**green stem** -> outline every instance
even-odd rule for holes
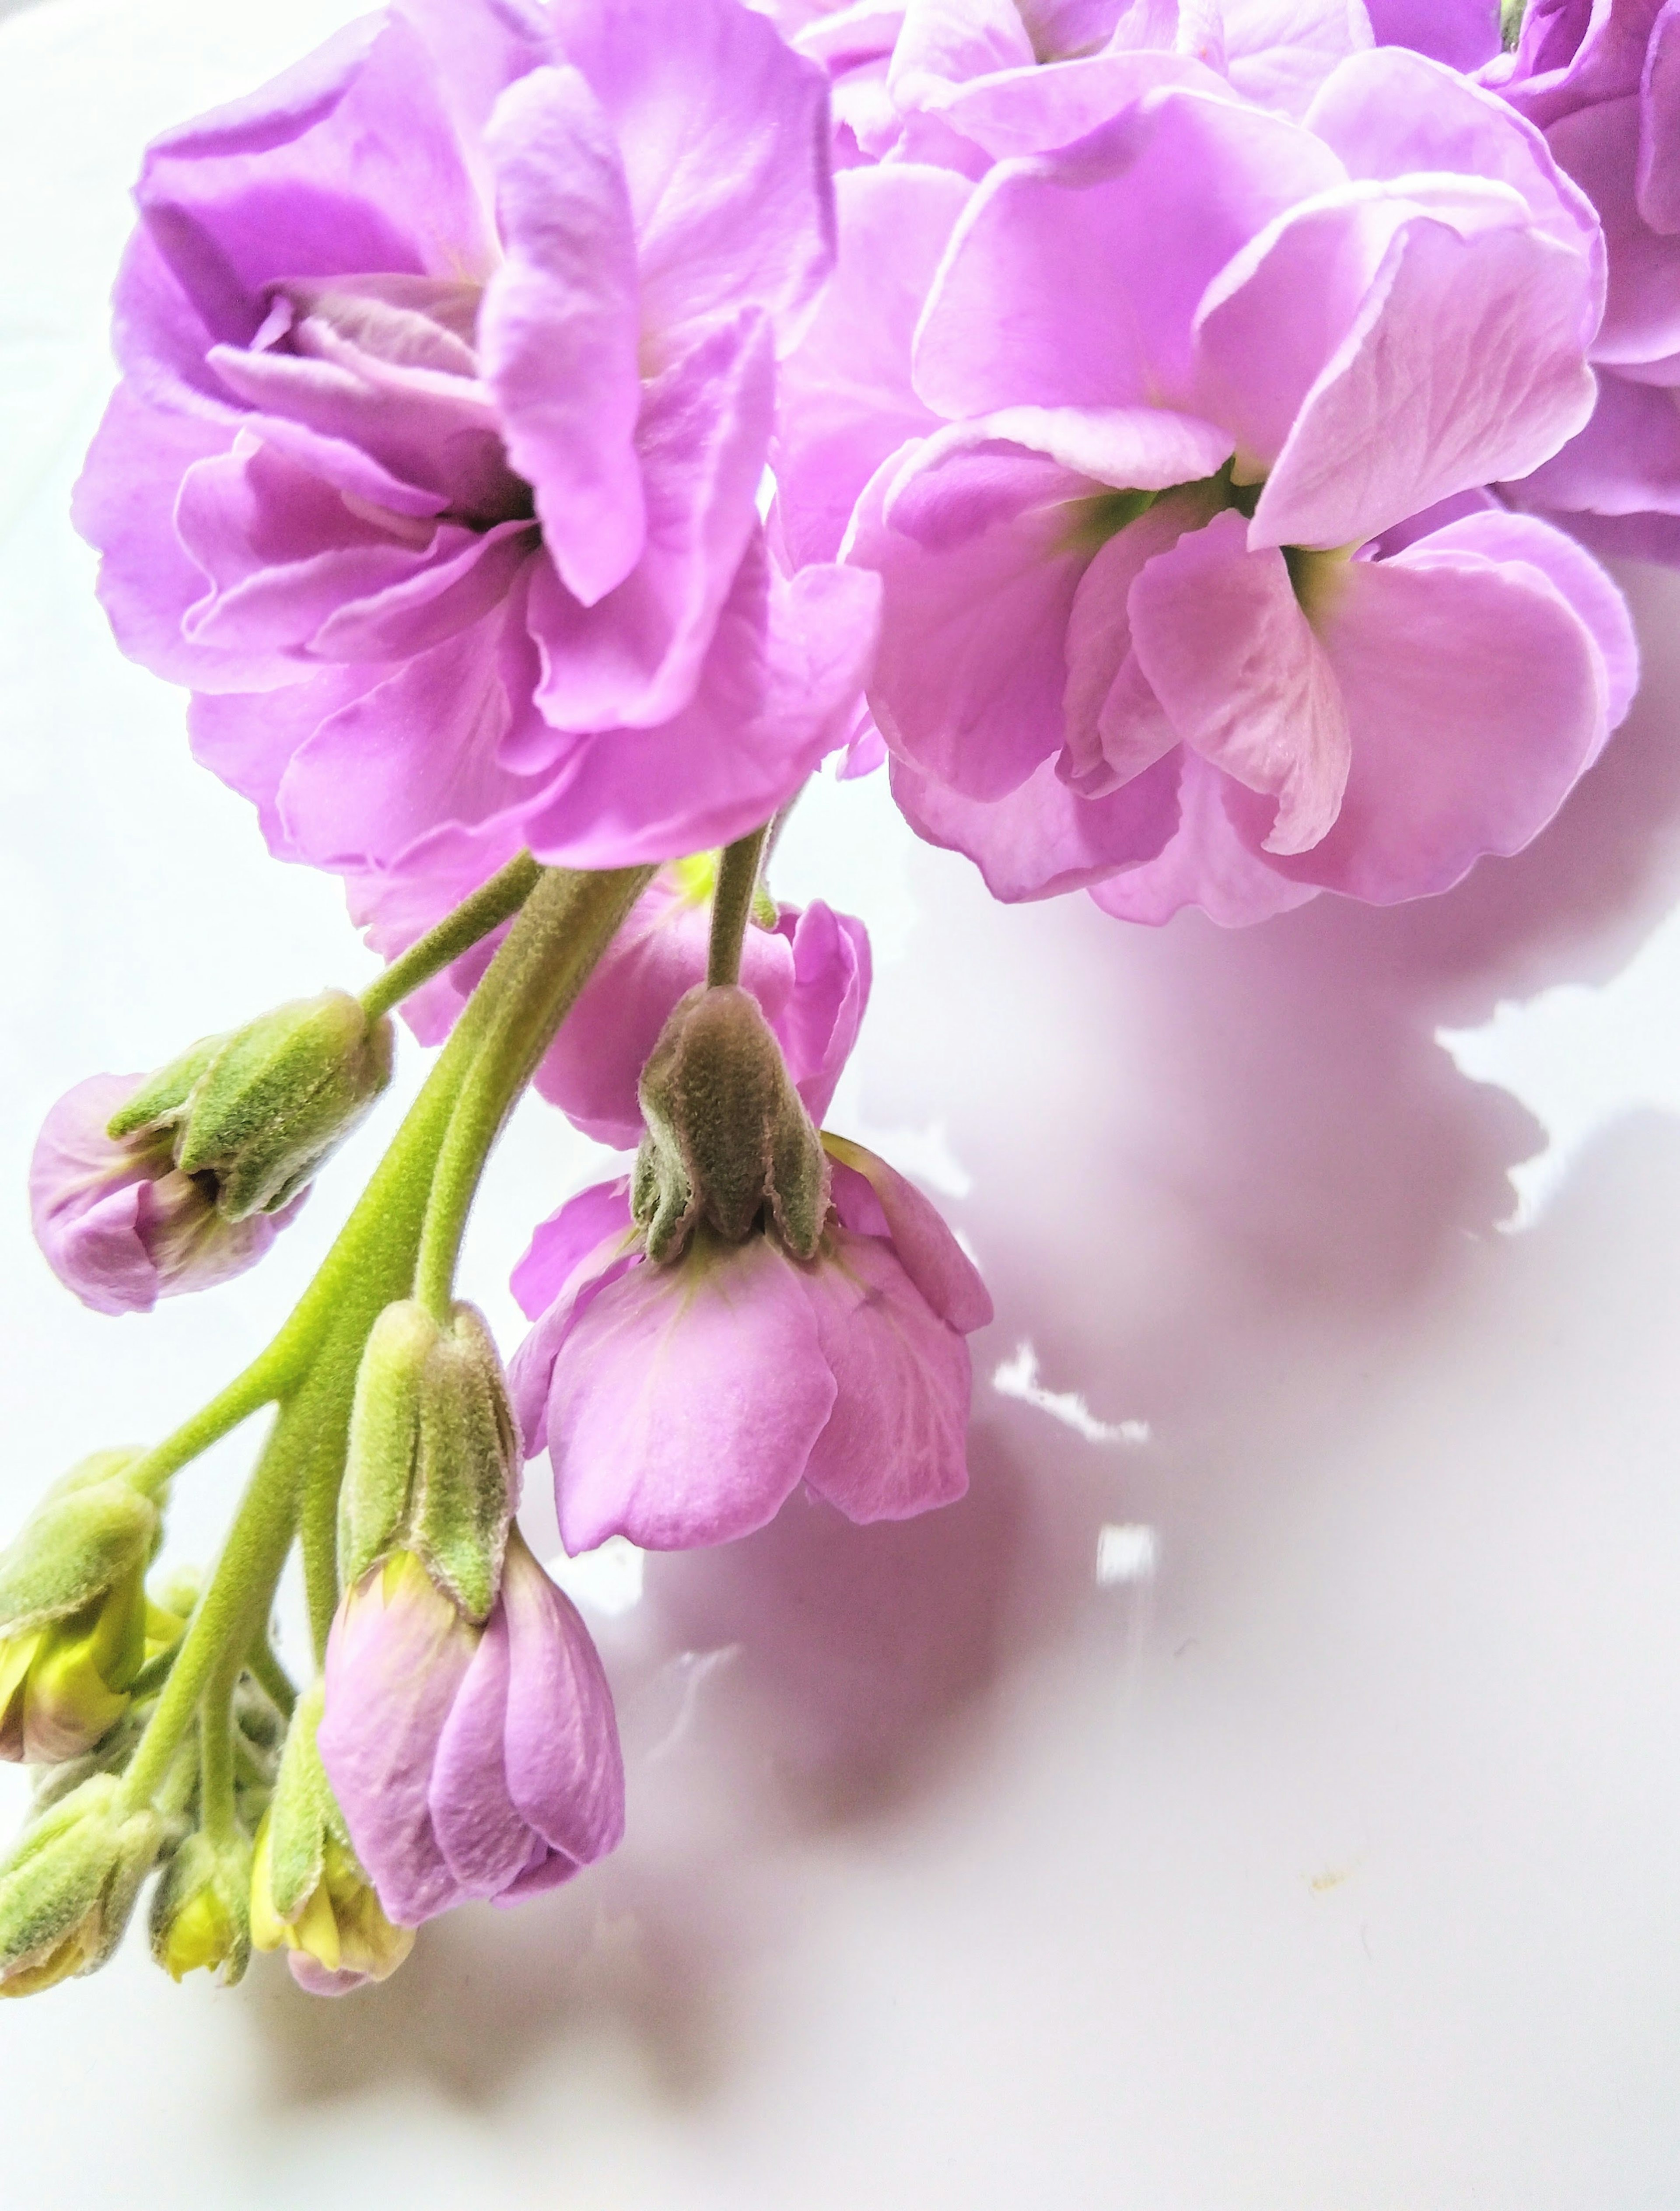
[[[370,1022],[385,1014],[483,938],[520,908],[543,871],[528,852],[520,853],[395,960],[361,996],[361,1003]]]
[[[233,1697],[243,1665],[242,1653],[232,1646],[221,1657],[205,1688],[200,1709],[200,1826],[213,1843],[230,1842],[239,1833],[236,1806]]]
[[[414,1293],[440,1319],[448,1316],[460,1243],[486,1160],[512,1107],[594,967],[655,871],[641,867],[594,872],[550,869],[530,895],[497,960],[508,962],[508,984],[488,1018],[481,1048],[459,1092],[434,1171],[414,1277]]]
[[[707,980],[709,986],[736,985],[739,980],[743,947],[770,823],[767,822],[755,831],[725,848],[721,858],[713,899]]]
[[[246,1657],[246,1666],[282,1716],[288,1720],[295,1706],[297,1692],[295,1685],[274,1651],[266,1623],[253,1638]]]

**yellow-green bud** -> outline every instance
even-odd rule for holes
[[[483,1318],[471,1305],[458,1302],[441,1324],[415,1299],[386,1306],[371,1332],[358,1374],[339,1510],[339,1566],[345,1586],[354,1586],[375,1562],[399,1548],[414,1554],[465,1617],[476,1623],[488,1618],[498,1589],[520,1470],[519,1445],[499,1355]]]
[[[726,1241],[739,1244],[768,1220],[790,1252],[806,1259],[816,1253],[828,1207],[829,1175],[821,1142],[786,1069],[779,1046],[755,996],[739,986],[700,986],[688,992],[674,1009],[640,1076],[640,1096],[647,1130],[635,1163],[631,1205],[652,1259],[665,1263],[681,1256],[697,1222],[704,1221]]]
[[[163,1838],[162,1822],[152,1809],[125,1810],[117,1778],[101,1773],[92,1777],[27,1828],[0,1866],[0,1996],[33,1994],[73,1975],[92,1972],[106,1962],[121,1938],[141,1885],[155,1860]]]
[[[288,1733],[272,1802],[258,1831],[252,1858],[249,1921],[252,1942],[259,1951],[287,1948],[296,1979],[317,1993],[336,1992],[360,1980],[387,1978],[414,1947],[414,1929],[395,1926],[387,1919],[354,1851],[315,1746],[324,1694],[318,1681],[300,1699]]]
[[[250,1958],[252,1850],[243,1835],[215,1841],[200,1831],[189,1836],[175,1853],[154,1896],[150,1923],[153,1955],[178,1984],[191,1971],[212,1972],[220,1985],[232,1985],[242,1978]]]
[[[288,1002],[227,1036],[203,1039],[143,1083],[107,1126],[115,1141],[155,1129],[173,1130],[173,1162],[185,1174],[212,1179],[217,1211],[230,1222],[281,1208],[304,1187],[327,1156],[360,1121],[391,1078],[394,1033],[385,1016],[370,1022],[359,1001],[343,991],[328,990],[312,999]]]
[[[155,1647],[167,1647],[179,1625],[147,1604],[143,1578],[161,1531],[157,1505],[127,1482],[125,1473],[138,1454],[118,1451],[94,1454],[56,1483],[0,1560],[0,1756],[46,1763],[78,1758],[97,1743],[124,1716],[130,1687]]]

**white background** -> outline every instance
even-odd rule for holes
[[[1078,898],[1016,912],[991,906],[966,864],[914,845],[876,784],[816,794],[786,840],[776,887],[855,907],[875,929],[881,973],[867,1037],[834,1120],[924,1176],[983,1262],[999,1313],[978,1349],[971,1498],[919,1524],[858,1532],[798,1500],[759,1539],[591,1585],[630,1756],[631,1839],[596,1875],[511,1916],[478,1908],[430,1929],[391,1984],[336,2007],[303,1998],[270,1959],[235,1992],[169,1985],[136,1940],[106,1975],[0,2011],[0,2184],[7,2205],[538,2207],[548,2211],[1662,2211],[1680,2203],[1680,929],[1679,591],[1633,574],[1652,673],[1628,728],[1539,845],[1425,907],[1381,915],[1326,901],[1241,936],[1185,918],[1159,935],[1124,930]],[[103,308],[144,138],[280,67],[337,19],[332,0],[258,9],[225,0],[0,0],[0,1189],[4,1528],[78,1455],[163,1431],[258,1347],[306,1280],[381,1136],[340,1160],[264,1268],[221,1293],[113,1323],[59,1292],[29,1241],[22,1190],[32,1136],[50,1099],[88,1070],[139,1069],[278,998],[369,972],[330,882],[268,861],[246,809],[188,762],[179,696],[119,659],[64,510],[108,382]],[[511,1348],[517,1318],[501,1286],[531,1224],[591,1172],[590,1148],[533,1108],[499,1157],[468,1271]],[[249,1452],[241,1438],[180,1479],[171,1552],[208,1556]],[[535,1469],[532,1536],[553,1553]]]

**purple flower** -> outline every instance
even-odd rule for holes
[[[1598,223],[1532,128],[1440,64],[1392,49],[1343,61],[1316,94],[1305,124],[1183,87],[1146,94],[1064,154],[1001,162],[978,185],[907,164],[843,176],[841,270],[788,376],[779,457],[782,529],[795,558],[823,559],[840,544],[884,582],[882,639],[869,700],[891,751],[895,795],[921,834],[974,857],[998,896],[1016,900],[1098,883],[1110,911],[1153,922],[1192,902],[1228,922],[1252,920],[1329,888],[1383,903],[1448,887],[1485,851],[1515,851],[1541,828],[1625,711],[1637,674],[1630,625],[1616,590],[1577,546],[1536,520],[1488,509],[1481,486],[1531,468],[1581,426],[1595,397],[1586,356],[1603,300]],[[859,332],[863,294],[885,303],[871,330]]]
[[[585,986],[536,1075],[535,1087],[591,1139],[622,1148],[634,1148],[644,1132],[637,1087],[640,1072],[676,1002],[706,975],[713,869],[708,860],[669,866],[653,881]],[[862,923],[816,900],[804,909],[782,905],[773,927],[749,924],[743,946],[741,981],[764,1009],[806,1109],[820,1123],[857,1038],[869,996],[872,972],[867,933]],[[466,955],[409,1002],[405,1013],[423,1042],[437,1042],[447,1033],[491,957],[492,942]],[[409,912],[400,931],[372,933],[379,951],[394,955],[437,916]]]
[[[117,1142],[106,1135],[106,1124],[146,1078],[100,1074],[74,1087],[49,1110],[35,1147],[30,1170],[31,1215],[37,1242],[54,1273],[87,1306],[108,1314],[150,1311],[159,1298],[206,1288],[240,1273],[261,1258],[303,1202],[302,1195],[277,1214],[256,1213],[234,1224],[216,1212],[214,1188],[178,1170],[172,1162],[173,1130]]]
[[[1557,161],[1583,189],[1602,218],[1608,259],[1608,292],[1604,320],[1591,352],[1599,373],[1598,405],[1584,431],[1524,480],[1501,488],[1514,505],[1555,515],[1596,548],[1680,562],[1680,0],[1537,0],[1526,11],[1517,50],[1489,63],[1481,77],[1542,130]]]
[[[832,258],[824,79],[736,0],[411,0],[352,26],[263,92],[163,136],[148,152],[137,191],[141,221],[117,282],[116,344],[124,373],[76,496],[77,525],[102,554],[100,591],[124,650],[195,694],[189,722],[197,756],[255,802],[276,853],[346,874],[368,907],[409,875],[483,875],[523,845],[547,861],[594,867],[661,859],[725,841],[764,820],[849,728],[871,636],[874,585],[833,568],[785,579],[768,562],[755,504],[771,431],[776,351],[793,335]]]
[[[681,1548],[730,1541],[767,1523],[801,1481],[856,1522],[908,1517],[962,1495],[971,1367],[965,1336],[992,1317],[984,1285],[930,1202],[882,1161],[859,1148],[825,1136],[832,1168],[832,1210],[816,1259],[801,1264],[767,1231],[731,1245],[702,1226],[676,1263],[658,1267],[641,1255],[623,1181],[584,1191],[538,1230],[512,1281],[516,1296],[537,1324],[512,1362],[509,1387],[531,1450],[549,1450],[562,1542],[575,1554],[618,1533],[648,1548]]]
[[[573,1606],[543,1573],[515,1529],[510,1533],[500,1590],[486,1625],[472,1626],[411,1554],[398,1552],[369,1571],[343,1597],[330,1637],[318,1747],[356,1852],[392,1922],[412,1926],[471,1898],[510,1903],[558,1885],[615,1848],[623,1832],[623,1774],[611,1696],[596,1649]]]

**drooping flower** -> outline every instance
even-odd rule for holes
[[[658,860],[729,839],[764,820],[849,727],[871,633],[873,585],[831,568],[785,579],[767,561],[755,505],[773,412],[775,353],[794,335],[831,258],[824,82],[737,0],[409,0],[350,27],[266,89],[157,141],[137,190],[141,221],[117,282],[116,340],[123,375],[76,496],[77,524],[102,554],[100,591],[124,650],[195,694],[189,722],[197,756],[255,802],[275,852],[345,874],[367,908],[446,851],[477,881],[524,845],[545,860],[596,867]]]
[[[733,1244],[702,1221],[674,1264],[652,1263],[632,1223],[628,1183],[602,1184],[575,1197],[539,1228],[512,1281],[516,1295],[536,1324],[510,1368],[510,1386],[530,1451],[549,1450],[562,1541],[574,1554],[620,1533],[646,1548],[679,1548],[730,1541],[767,1523],[801,1481],[856,1522],[905,1518],[962,1495],[971,1367],[965,1336],[991,1319],[983,1283],[931,1203],[884,1162],[859,1148],[828,1135],[831,1209],[814,1260],[795,1258],[770,1225]]]
[[[1543,827],[1625,711],[1637,674],[1631,629],[1616,589],[1574,543],[1530,518],[1488,512],[1483,485],[1533,466],[1580,428],[1595,397],[1586,356],[1603,301],[1598,223],[1533,129],[1438,64],[1390,49],[1353,56],[1330,74],[1301,123],[1189,87],[1146,93],[1064,154],[999,162],[977,186],[913,164],[843,176],[841,271],[790,373],[778,463],[784,533],[798,559],[840,543],[884,581],[882,639],[869,700],[892,752],[895,794],[921,834],[975,857],[998,896],[1022,899],[1094,884],[1110,911],[1150,921],[1193,902],[1225,922],[1253,920],[1328,887],[1382,903],[1447,888],[1484,852],[1516,851]],[[887,305],[867,338],[856,335],[862,290]]]
[[[474,1626],[410,1553],[396,1552],[369,1571],[344,1596],[329,1641],[319,1750],[358,1856],[375,1882],[385,1912],[398,1925],[414,1925],[471,1898],[510,1903],[558,1885],[616,1846],[623,1830],[623,1774],[610,1693],[592,1641],[573,1607],[543,1572],[515,1529],[509,1536],[500,1589],[487,1622]]]
[[[1605,314],[1591,353],[1600,378],[1597,408],[1583,431],[1524,480],[1501,487],[1513,505],[1554,516],[1597,549],[1680,562],[1680,6],[1659,0],[1537,0],[1525,11],[1517,48],[1485,66],[1480,78],[1544,130],[1551,153],[1594,204],[1604,226],[1609,272]]]
[[[637,1079],[673,1006],[706,973],[714,861],[708,856],[669,866],[656,877],[588,981],[535,1076],[535,1087],[591,1139],[622,1148],[633,1148],[643,1135]],[[868,1001],[871,975],[868,935],[861,922],[816,900],[804,909],[784,904],[754,919],[743,946],[742,984],[762,1006],[810,1114],[821,1120],[852,1048]],[[423,1042],[435,1042],[446,1033],[492,955],[488,944],[476,948],[409,1001],[404,1011]],[[425,918],[411,911],[399,936],[373,935],[378,948],[392,955],[425,926]]]
[[[302,1194],[276,1214],[258,1212],[232,1222],[218,1213],[214,1177],[187,1174],[174,1166],[173,1130],[152,1130],[119,1142],[106,1136],[106,1124],[147,1078],[100,1074],[77,1084],[51,1108],[37,1140],[30,1170],[31,1217],[37,1241],[52,1271],[87,1306],[108,1314],[150,1311],[159,1299],[210,1287],[242,1272],[261,1258],[303,1202]]]

